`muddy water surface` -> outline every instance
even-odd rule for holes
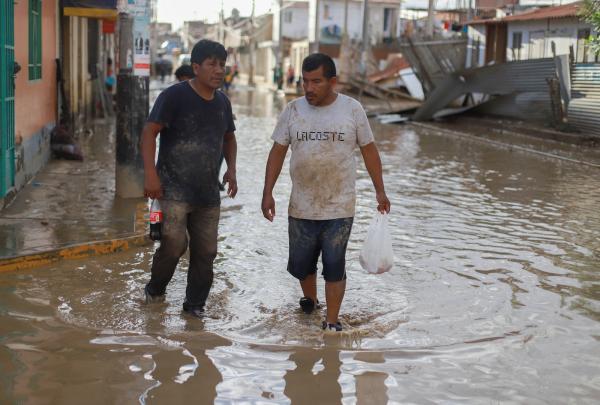
[[[324,337],[317,328],[324,314],[304,315],[296,308],[300,294],[296,281],[286,273],[287,241],[286,207],[291,186],[286,167],[275,190],[278,214],[273,225],[262,218],[259,207],[265,159],[271,144],[269,136],[283,101],[266,94],[241,92],[232,96],[237,119],[239,152],[239,196],[234,200],[224,199],[215,282],[203,321],[181,314],[188,259],[183,260],[170,286],[166,304],[147,306],[142,303],[142,287],[148,279],[153,247],[82,261],[67,261],[53,267],[0,275],[0,403],[227,403],[231,402],[312,404],[317,403],[595,403],[600,396],[600,170],[465,139],[455,139],[408,126],[385,126],[372,122],[381,151],[392,212],[390,220],[397,265],[388,275],[368,275],[358,266],[358,252],[375,208],[374,192],[363,166],[359,165],[357,214],[348,253],[348,288],[341,317],[347,331],[340,337]]]

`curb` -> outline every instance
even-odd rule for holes
[[[110,240],[91,242],[73,245],[58,249],[50,250],[45,252],[0,259],[0,273],[22,270],[47,265],[63,260],[79,259],[125,251],[135,247],[146,246],[152,244],[147,235],[143,234]]]

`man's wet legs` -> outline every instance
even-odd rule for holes
[[[300,283],[303,293],[304,297],[312,299],[314,303],[317,303],[317,272],[308,275],[305,279],[300,281]]]
[[[190,262],[188,272],[186,295],[184,306],[184,310],[202,310],[204,306],[213,282],[213,263],[217,253],[217,240],[220,211],[220,207],[203,208],[205,207],[194,207],[189,216],[187,229],[190,237]]]
[[[334,324],[338,322],[338,318],[341,306],[345,293],[346,283],[346,279],[341,281],[333,282],[325,282],[325,290],[327,309],[326,319],[327,323]]]
[[[346,282],[346,262],[345,258],[347,246],[353,223],[353,217],[327,221],[321,237],[322,259],[324,271],[327,311],[326,320],[327,324],[337,324],[341,305],[345,294]]]
[[[163,213],[162,233],[160,246],[156,251],[153,258],[150,281],[146,287],[146,292],[152,296],[159,296],[165,294],[166,288],[171,279],[180,258],[185,252],[188,245],[188,241],[186,233],[186,227],[189,208],[188,204],[171,200],[161,200],[160,202]]]

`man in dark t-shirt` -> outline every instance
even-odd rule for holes
[[[227,97],[218,89],[222,84],[227,53],[222,45],[214,41],[202,40],[194,46],[191,56],[195,77],[191,80],[178,83],[164,90],[157,99],[149,116],[142,134],[142,151],[145,173],[145,196],[160,200],[163,216],[161,244],[154,255],[150,280],[145,289],[146,302],[163,301],[166,289],[180,258],[187,251],[189,238],[190,258],[186,295],[183,310],[195,316],[201,316],[213,281],[213,262],[217,253],[217,235],[220,212],[219,175],[219,161],[222,152],[228,165],[222,182],[228,184],[227,194],[232,198],[237,194],[236,169],[237,144],[234,133],[235,129],[231,105]],[[160,145],[158,159],[155,165],[156,136],[160,133]]]

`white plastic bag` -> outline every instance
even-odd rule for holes
[[[369,229],[360,254],[359,260],[362,267],[369,273],[378,274],[389,271],[393,266],[394,258],[391,238],[388,227],[388,216],[378,212],[370,224]]]

